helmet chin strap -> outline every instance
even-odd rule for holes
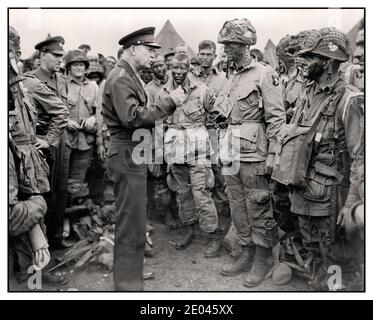
[[[327,80],[328,81],[330,81],[331,80],[333,64],[332,62],[334,61],[330,60],[328,62]]]

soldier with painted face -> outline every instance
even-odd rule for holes
[[[219,33],[218,42],[223,44],[228,60],[228,77],[224,83],[221,95],[216,99],[216,105],[220,108],[227,119],[228,128],[221,132],[219,141],[220,151],[220,158],[225,167],[233,163],[233,167],[226,171],[223,167],[233,223],[241,242],[242,252],[240,259],[223,267],[221,273],[226,276],[233,276],[245,271],[250,270],[243,284],[250,287],[258,285],[263,279],[265,274],[268,269],[267,260],[271,255],[272,247],[276,244],[278,237],[278,229],[273,217],[271,202],[271,194],[269,184],[269,175],[271,171],[276,136],[285,121],[285,116],[278,75],[270,66],[254,61],[250,55],[250,47],[256,43],[256,31],[249,21],[245,19],[235,19],[225,23]],[[236,154],[226,151],[228,146],[233,144],[233,150],[238,151],[238,159]]]
[[[279,65],[280,83],[282,90],[287,121],[288,122],[290,121],[294,113],[294,109],[299,98],[304,80],[302,70],[304,59],[300,58],[297,54],[303,42],[307,32],[303,31],[295,35],[290,36],[288,35],[281,39],[276,49],[276,54],[279,61]]]
[[[176,54],[173,60],[172,70],[172,77],[165,86],[159,97],[160,101],[177,88],[181,88],[186,94],[185,100],[166,121],[167,130],[164,137],[165,159],[169,165],[172,177],[176,185],[176,194],[179,210],[179,219],[186,228],[186,233],[183,239],[176,243],[176,249],[185,249],[193,241],[195,224],[198,220],[201,230],[206,233],[209,240],[205,254],[208,258],[217,256],[220,252],[220,243],[217,230],[218,226],[218,218],[216,209],[212,199],[210,190],[213,186],[214,179],[210,161],[211,146],[208,133],[205,125],[206,114],[212,110],[214,98],[210,90],[203,84],[193,81],[188,75],[190,68],[190,58],[184,54]]]
[[[361,106],[364,102],[364,96],[355,88],[347,84],[339,73],[340,64],[347,60],[346,48],[347,44],[346,34],[332,27],[309,31],[302,45],[299,55],[305,59],[306,64],[303,70],[306,81],[295,113],[289,125],[283,130],[279,136],[282,146],[278,151],[281,156],[274,169],[272,177],[282,180],[277,170],[284,169],[282,176],[287,179],[291,187],[291,211],[298,215],[298,223],[304,246],[308,251],[310,256],[315,262],[322,261],[320,271],[326,271],[330,264],[331,248],[336,239],[336,218],[341,209],[347,210],[359,199],[359,184],[353,181],[349,182],[349,173],[351,169],[351,158],[359,156],[363,149],[357,150],[356,156],[353,148],[359,144],[363,115]],[[284,158],[289,166],[289,159],[286,154],[297,160],[292,170],[285,170]],[[285,143],[285,139],[293,144],[293,151],[290,155],[289,143]]]
[[[152,207],[159,212],[163,213],[163,218],[165,223],[170,229],[174,229],[178,227],[177,223],[171,211],[171,194],[166,182],[167,172],[167,164],[152,163],[148,165],[149,173],[148,179],[149,184],[150,194],[152,194],[152,202],[148,207]],[[145,87],[149,105],[156,102],[163,88],[170,78],[165,61],[164,56],[159,54],[155,58],[151,66],[153,73],[153,80],[148,83]],[[155,155],[155,137],[159,138],[153,132],[153,139],[154,143],[153,148],[153,155]],[[163,142],[161,136],[157,144],[162,146]]]
[[[153,77],[153,78],[150,82],[146,84],[145,90],[147,94],[148,99],[148,103],[154,103],[157,99],[162,89],[169,79],[169,75],[167,72],[167,66],[166,66],[164,57],[162,55],[158,55],[154,60],[151,66],[152,71],[154,76]]]

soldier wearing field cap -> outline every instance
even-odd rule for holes
[[[36,44],[34,49],[39,50],[41,65],[30,73],[45,84],[52,94],[54,94],[63,104],[55,104],[53,109],[47,110],[42,108],[38,108],[37,135],[44,138],[48,131],[55,122],[60,129],[59,135],[53,145],[41,145],[45,152],[50,169],[50,183],[51,191],[48,200],[48,212],[46,216],[47,233],[49,238],[51,247],[61,249],[62,239],[62,226],[67,194],[67,185],[69,156],[70,150],[67,135],[65,128],[58,124],[64,118],[68,117],[66,85],[65,78],[60,72],[62,58],[65,53],[63,46],[65,42],[64,38],[60,36],[50,37],[48,34],[48,38]]]
[[[143,291],[143,264],[146,234],[147,174],[147,162],[135,163],[132,154],[138,142],[131,140],[136,129],[146,129],[154,127],[157,120],[163,120],[175,111],[176,105],[180,105],[185,98],[183,90],[179,88],[173,91],[159,104],[147,104],[147,96],[141,83],[141,79],[138,72],[143,67],[149,68],[155,56],[155,50],[160,47],[154,40],[154,27],[147,27],[131,33],[120,39],[119,44],[123,46],[123,55],[107,78],[103,95],[103,109],[104,119],[110,132],[110,143],[107,154],[108,158],[108,173],[114,185],[117,213],[114,256],[114,291]]]
[[[227,118],[228,128],[220,133],[220,158],[223,164],[223,168],[233,223],[241,242],[242,252],[240,259],[223,267],[221,273],[226,276],[233,276],[245,271],[251,270],[243,284],[250,287],[258,285],[263,279],[268,267],[266,261],[271,255],[271,250],[278,238],[278,229],[273,217],[271,202],[270,181],[269,177],[273,160],[273,149],[277,134],[285,121],[285,115],[279,83],[278,75],[270,66],[253,60],[250,54],[250,47],[256,43],[256,30],[247,19],[236,19],[225,22],[218,36],[218,43],[222,43],[228,59],[228,77],[224,82],[222,92],[216,99],[216,106],[220,108]],[[234,153],[226,152],[230,136],[239,151],[236,158],[231,157]],[[232,162],[234,165],[230,172],[225,170]]]

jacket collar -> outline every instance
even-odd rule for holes
[[[196,82],[191,79],[187,75],[187,77],[182,87],[187,94],[190,94],[192,90],[196,88],[198,86]],[[170,77],[164,88],[169,93],[173,90],[177,88],[177,86],[172,77]]]
[[[335,87],[336,88],[338,89],[344,81],[343,81],[342,77],[337,77],[336,80],[323,86],[318,84],[314,81],[312,80],[308,80],[305,84],[306,88],[307,87],[315,86],[315,89],[318,91],[326,91],[326,90],[330,91],[334,91]]]
[[[77,81],[70,75],[67,76],[67,81],[69,82],[73,82],[79,85],[84,84],[82,85],[86,85],[88,83],[88,79],[86,77],[80,82]]]
[[[137,77],[137,73],[133,65],[129,62],[123,58],[121,58],[118,63],[118,67],[119,66],[123,68],[130,74],[133,76]]]
[[[202,69],[199,65],[198,69],[197,67],[194,72],[196,76],[204,76],[203,71],[202,73]],[[217,67],[215,66],[214,65],[211,69],[206,75],[207,76],[212,73],[216,74],[214,75],[218,74],[219,71]]]
[[[255,60],[251,58],[250,60],[246,62],[247,63],[239,67],[237,65],[235,62],[230,65],[229,69],[234,70],[237,72],[241,72],[247,69],[253,68],[257,66],[259,64]]]
[[[170,77],[166,72],[165,79],[164,81],[163,81],[159,79],[158,79],[155,77],[154,76],[152,81],[157,85],[160,86],[164,85],[169,81]]]
[[[117,65],[122,68],[126,70],[133,78],[137,80],[139,88],[140,86],[143,92],[144,91],[144,87],[145,85],[142,80],[140,76],[133,65],[133,64],[123,58],[121,58],[118,63]]]
[[[45,70],[40,67],[38,67],[33,73],[40,81],[44,82],[48,82],[52,80],[54,81],[55,79],[55,73],[51,73]]]

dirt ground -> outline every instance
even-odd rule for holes
[[[199,234],[190,246],[184,250],[176,250],[170,242],[180,235],[181,229],[169,230],[163,223],[156,221],[150,221],[154,229],[152,235],[155,252],[154,257],[145,259],[144,273],[154,272],[154,278],[144,281],[144,291],[263,291],[306,291],[311,290],[303,279],[293,278],[289,284],[283,286],[275,285],[269,278],[256,288],[248,288],[242,285],[247,273],[241,274],[235,277],[225,277],[219,274],[221,267],[232,259],[227,251],[223,249],[219,257],[206,259],[203,254],[205,249],[205,239]],[[112,273],[102,266],[91,264],[79,270],[68,267],[59,269],[55,272],[69,277],[69,282],[61,287],[56,287],[44,285],[42,290],[47,291],[112,291],[113,287]],[[9,285],[9,291],[28,291],[27,286],[19,284],[12,278]]]

